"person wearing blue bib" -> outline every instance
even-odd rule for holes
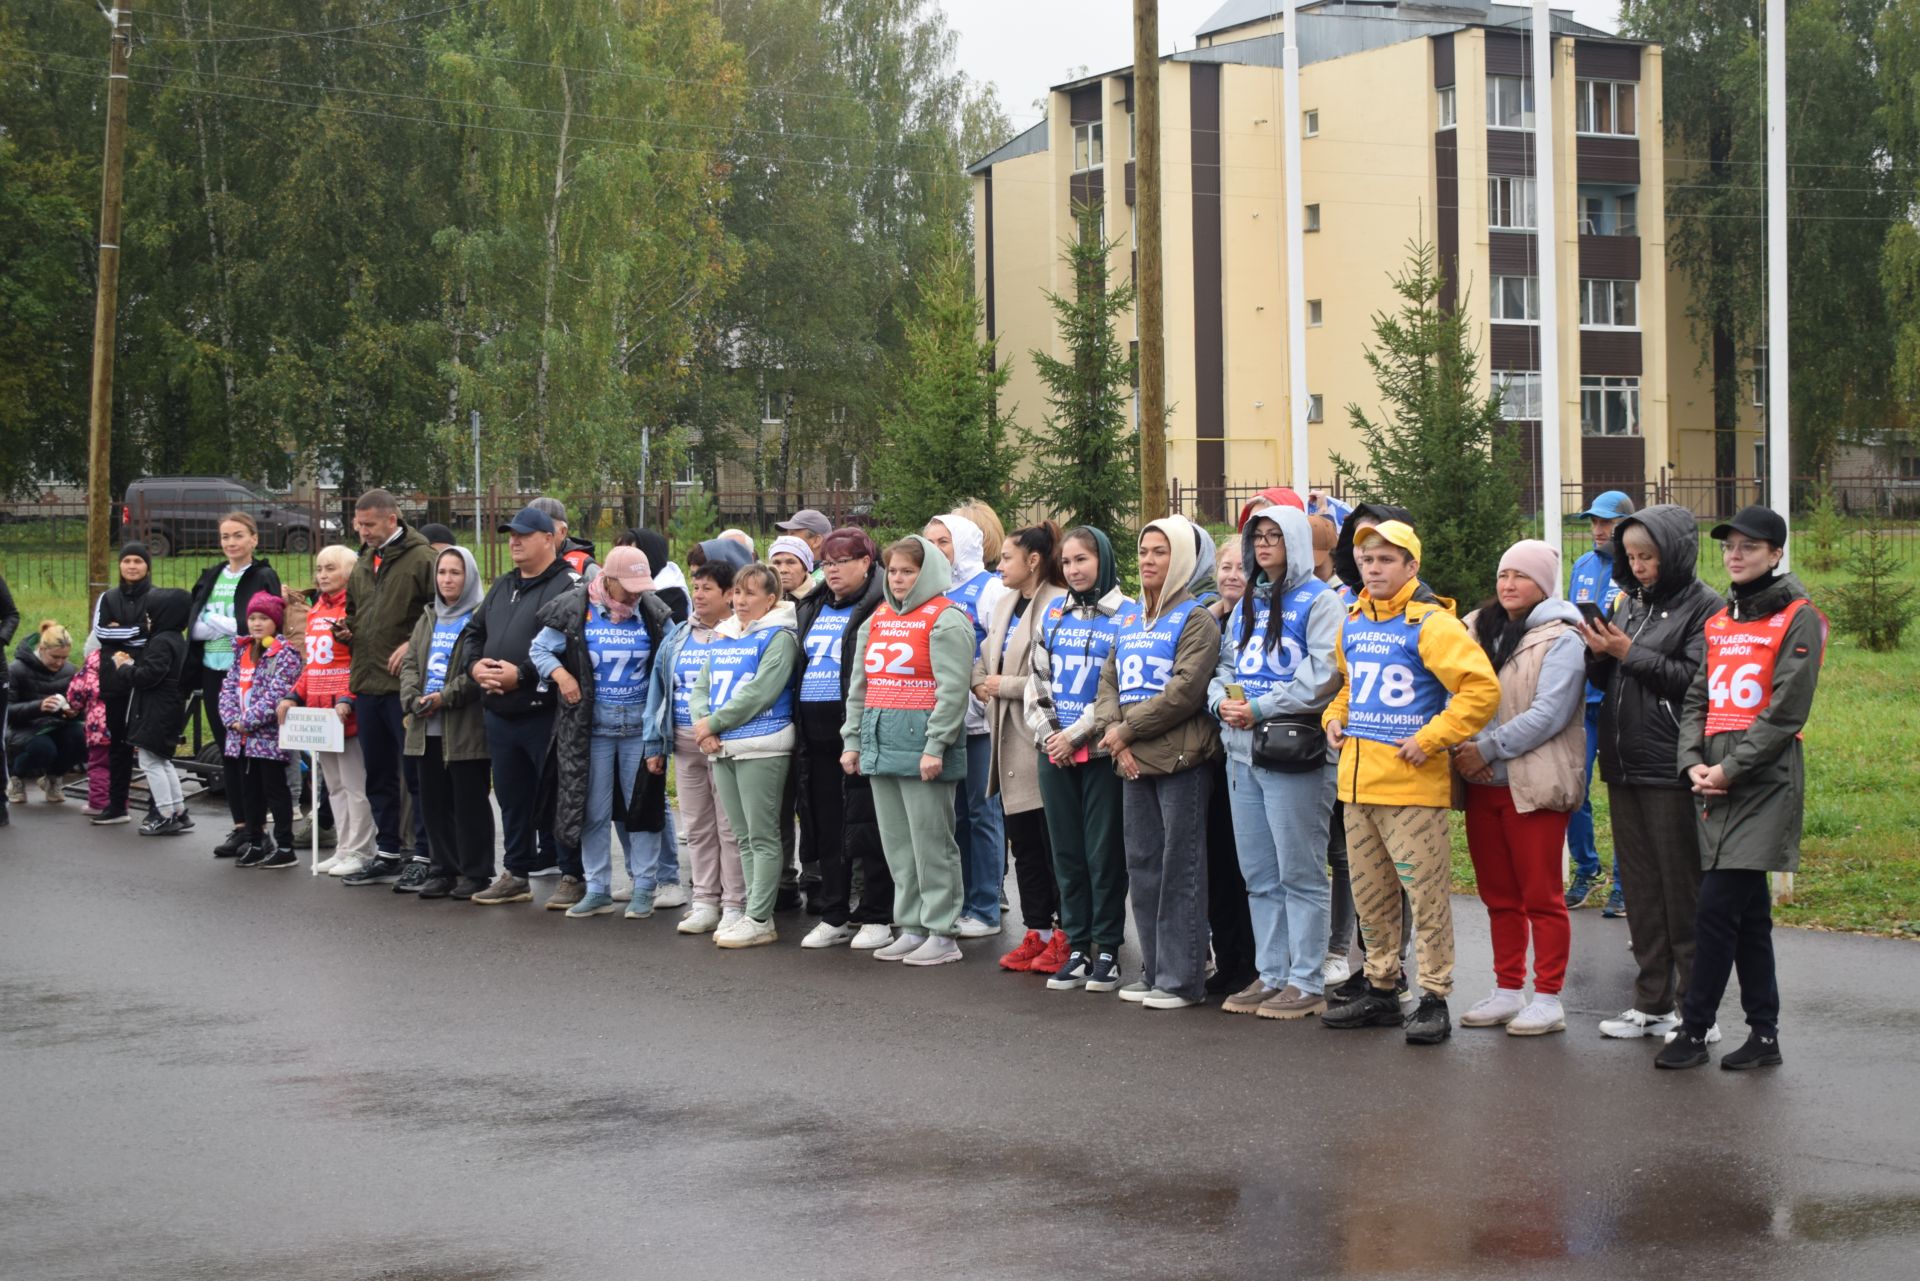
[[[646,702],[654,657],[671,623],[669,607],[653,592],[650,565],[639,547],[615,547],[608,555],[599,574],[550,603],[541,613],[542,628],[530,646],[531,661],[542,679],[552,682],[560,695],[554,730],[556,784],[555,835],[564,847],[581,849],[586,893],[565,911],[570,920],[617,911],[611,884],[610,830],[620,836],[633,884],[626,919],[651,917],[662,848],[675,837],[667,819],[663,776],[647,766],[644,736]]]
[[[1207,710],[1207,687],[1218,659],[1221,628],[1190,592],[1198,543],[1192,523],[1177,515],[1148,523],[1138,542],[1141,601],[1118,614],[1116,638],[1101,670],[1097,715],[1108,726],[1101,738],[1123,780],[1123,823],[1127,870],[1143,967],[1143,979],[1120,989],[1121,998],[1155,1009],[1187,1008],[1203,1003],[1207,946],[1206,821],[1212,783],[1211,763],[1222,753],[1217,723]]]
[[[1222,1004],[1227,1012],[1294,1020],[1323,1012],[1330,891],[1325,856],[1334,797],[1334,772],[1322,747],[1312,760],[1280,763],[1256,752],[1256,727],[1286,718],[1297,722],[1317,746],[1322,740],[1316,723],[1341,683],[1334,656],[1345,612],[1336,596],[1314,573],[1313,536],[1306,516],[1296,508],[1274,505],[1257,512],[1243,530],[1244,561],[1252,566],[1250,585],[1226,621],[1207,702],[1222,724],[1235,840],[1253,921],[1258,976]]]
[[[781,811],[786,780],[797,743],[790,678],[799,658],[793,605],[781,600],[778,575],[765,564],[753,563],[736,573],[733,592],[734,617],[720,624],[689,698],[695,741],[714,764],[716,788],[738,840],[746,886],[746,914],[732,928],[715,931],[715,944],[722,948],[749,948],[778,940],[772,919],[781,875]]]
[[[1576,514],[1590,520],[1593,548],[1577,559],[1570,572],[1567,599],[1572,603],[1594,602],[1609,618],[1624,592],[1613,579],[1613,536],[1617,523],[1637,510],[1631,498],[1622,491],[1612,490],[1597,495],[1587,510]],[[1602,875],[1591,796],[1592,775],[1599,745],[1599,716],[1605,690],[1589,682],[1585,687],[1585,767],[1582,802],[1568,823],[1567,844],[1575,877],[1565,892],[1564,903],[1569,910],[1587,906],[1595,896]],[[1616,855],[1613,877],[1603,916],[1620,916],[1624,889]]]
[[[478,687],[471,678],[461,647],[466,627],[484,594],[477,563],[466,549],[454,545],[439,553],[435,563],[436,598],[424,608],[413,630],[400,675],[402,705],[407,709],[403,753],[417,760],[422,809],[428,832],[430,864],[417,896],[424,902],[448,897],[465,901],[488,886],[494,874],[495,822],[490,798],[491,765]]]

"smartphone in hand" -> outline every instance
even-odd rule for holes
[[[1587,626],[1598,626],[1605,621],[1605,612],[1599,604],[1589,601],[1576,602],[1576,606]]]

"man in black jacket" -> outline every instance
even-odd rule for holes
[[[530,875],[546,864],[536,850],[543,841],[553,847],[551,831],[542,831],[538,813],[541,783],[553,734],[555,690],[540,678],[531,661],[531,642],[541,629],[541,609],[581,581],[557,556],[559,539],[551,517],[529,505],[499,530],[509,535],[509,552],[515,568],[495,581],[467,626],[462,642],[463,653],[475,657],[469,673],[483,691],[482,703],[495,792],[502,816],[505,868],[493,884],[470,900],[479,906],[531,901]],[[575,902],[585,891],[578,850],[559,850],[563,877],[554,897]]]

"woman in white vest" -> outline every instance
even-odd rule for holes
[[[1540,1035],[1566,1029],[1560,996],[1568,963],[1570,927],[1564,892],[1562,853],[1568,822],[1584,796],[1585,643],[1579,632],[1580,613],[1560,596],[1560,554],[1549,543],[1528,539],[1513,544],[1500,560],[1495,597],[1463,620],[1497,672],[1501,697],[1494,720],[1473,738],[1452,749],[1456,808],[1464,807],[1469,848],[1480,896],[1488,911],[1496,981],[1493,992],[1462,1015],[1462,1027],[1505,1026],[1512,1036]],[[1524,991],[1530,943],[1534,968],[1534,997],[1529,1002]]]

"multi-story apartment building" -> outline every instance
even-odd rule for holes
[[[1232,0],[1199,31],[1197,47],[1164,58],[1160,70],[1169,475],[1207,495],[1229,484],[1290,479],[1289,396],[1307,396],[1310,469],[1316,482],[1333,477],[1332,455],[1361,456],[1346,407],[1378,402],[1365,357],[1375,314],[1398,306],[1390,280],[1414,239],[1432,244],[1449,281],[1443,302],[1468,314],[1489,388],[1503,387],[1506,413],[1537,470],[1541,410],[1538,209],[1550,199],[1556,212],[1562,480],[1589,488],[1650,486],[1664,475],[1714,475],[1711,387],[1680,281],[1667,272],[1660,47],[1609,35],[1556,13],[1551,88],[1542,95],[1531,78],[1529,9],[1477,0],[1432,4],[1329,0],[1300,9],[1301,118],[1283,119],[1281,20],[1274,0]],[[1061,255],[1077,201],[1094,204],[1114,245],[1116,278],[1132,271],[1135,192],[1131,67],[1053,87],[1045,120],[973,164],[977,282],[989,331],[1014,367],[1006,398],[1032,416],[1046,403],[1027,351],[1060,349],[1045,291],[1069,287]],[[1283,128],[1301,134],[1307,386],[1288,387]],[[1542,104],[1552,112],[1554,172],[1538,173],[1533,113]],[[1758,439],[1758,412],[1744,426]]]

